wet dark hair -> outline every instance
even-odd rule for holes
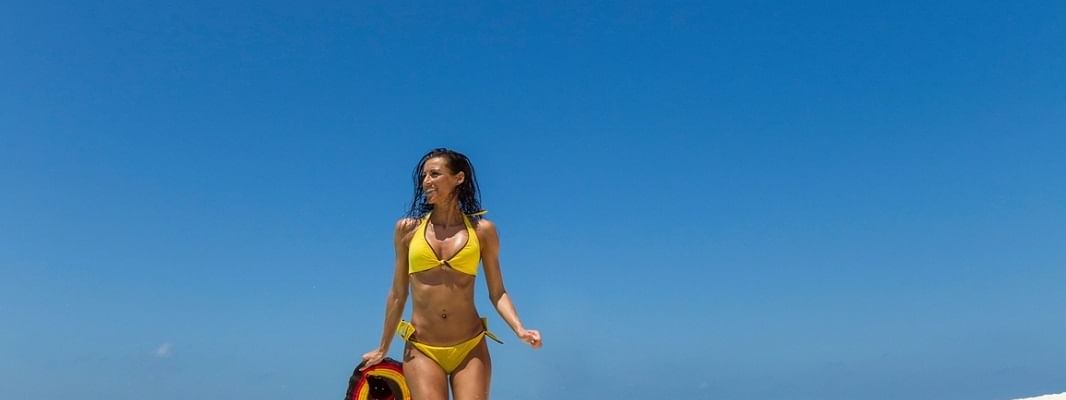
[[[452,173],[464,172],[465,180],[456,188],[460,211],[475,220],[480,219],[479,216],[470,215],[483,211],[481,207],[480,194],[473,166],[469,159],[463,154],[447,148],[436,148],[425,154],[419,161],[412,174],[414,187],[414,196],[405,217],[420,219],[433,209],[433,205],[426,202],[422,182],[423,177],[422,171],[426,162],[430,159],[437,157],[443,157]]]

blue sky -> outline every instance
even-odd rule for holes
[[[256,2],[11,2],[0,5],[0,309],[0,397],[7,399],[81,398],[88,399],[311,399],[340,397],[357,357],[377,343],[391,266],[391,227],[411,196],[409,175],[419,156],[433,147],[448,146],[469,154],[478,170],[485,206],[500,227],[504,278],[527,325],[543,330],[546,346],[535,353],[512,339],[494,348],[494,398],[634,398],[643,393],[698,399],[1003,399],[1066,391],[1066,181],[1066,6],[1061,2],[757,2],[742,4],[660,2],[488,4],[447,5]],[[479,283],[479,308],[504,332]]]

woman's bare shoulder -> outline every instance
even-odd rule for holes
[[[394,231],[396,239],[404,239],[411,235],[415,231],[421,221],[418,219],[407,217],[403,217],[398,219],[395,225],[395,231]]]
[[[497,231],[496,224],[492,221],[486,218],[480,218],[476,224],[476,233],[478,234],[479,238],[483,238],[489,235],[493,236],[497,236]]]
[[[396,225],[397,231],[407,231],[412,230],[418,226],[420,220],[415,218],[409,217],[402,217],[397,220]]]

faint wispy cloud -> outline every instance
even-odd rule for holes
[[[174,347],[173,343],[168,342],[161,344],[155,351],[154,349],[153,355],[160,358],[169,358],[173,353],[173,349]]]
[[[1040,395],[1042,396],[1024,398],[1016,399],[1014,400],[1066,400],[1066,392],[1056,394]]]

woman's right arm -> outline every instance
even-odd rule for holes
[[[417,226],[413,220],[405,218],[397,222],[394,234],[394,248],[395,256],[393,281],[386,297],[385,318],[382,336],[378,348],[363,355],[364,368],[372,366],[380,362],[386,357],[397,326],[402,315],[408,295],[409,286],[408,263],[408,245],[413,227]]]

